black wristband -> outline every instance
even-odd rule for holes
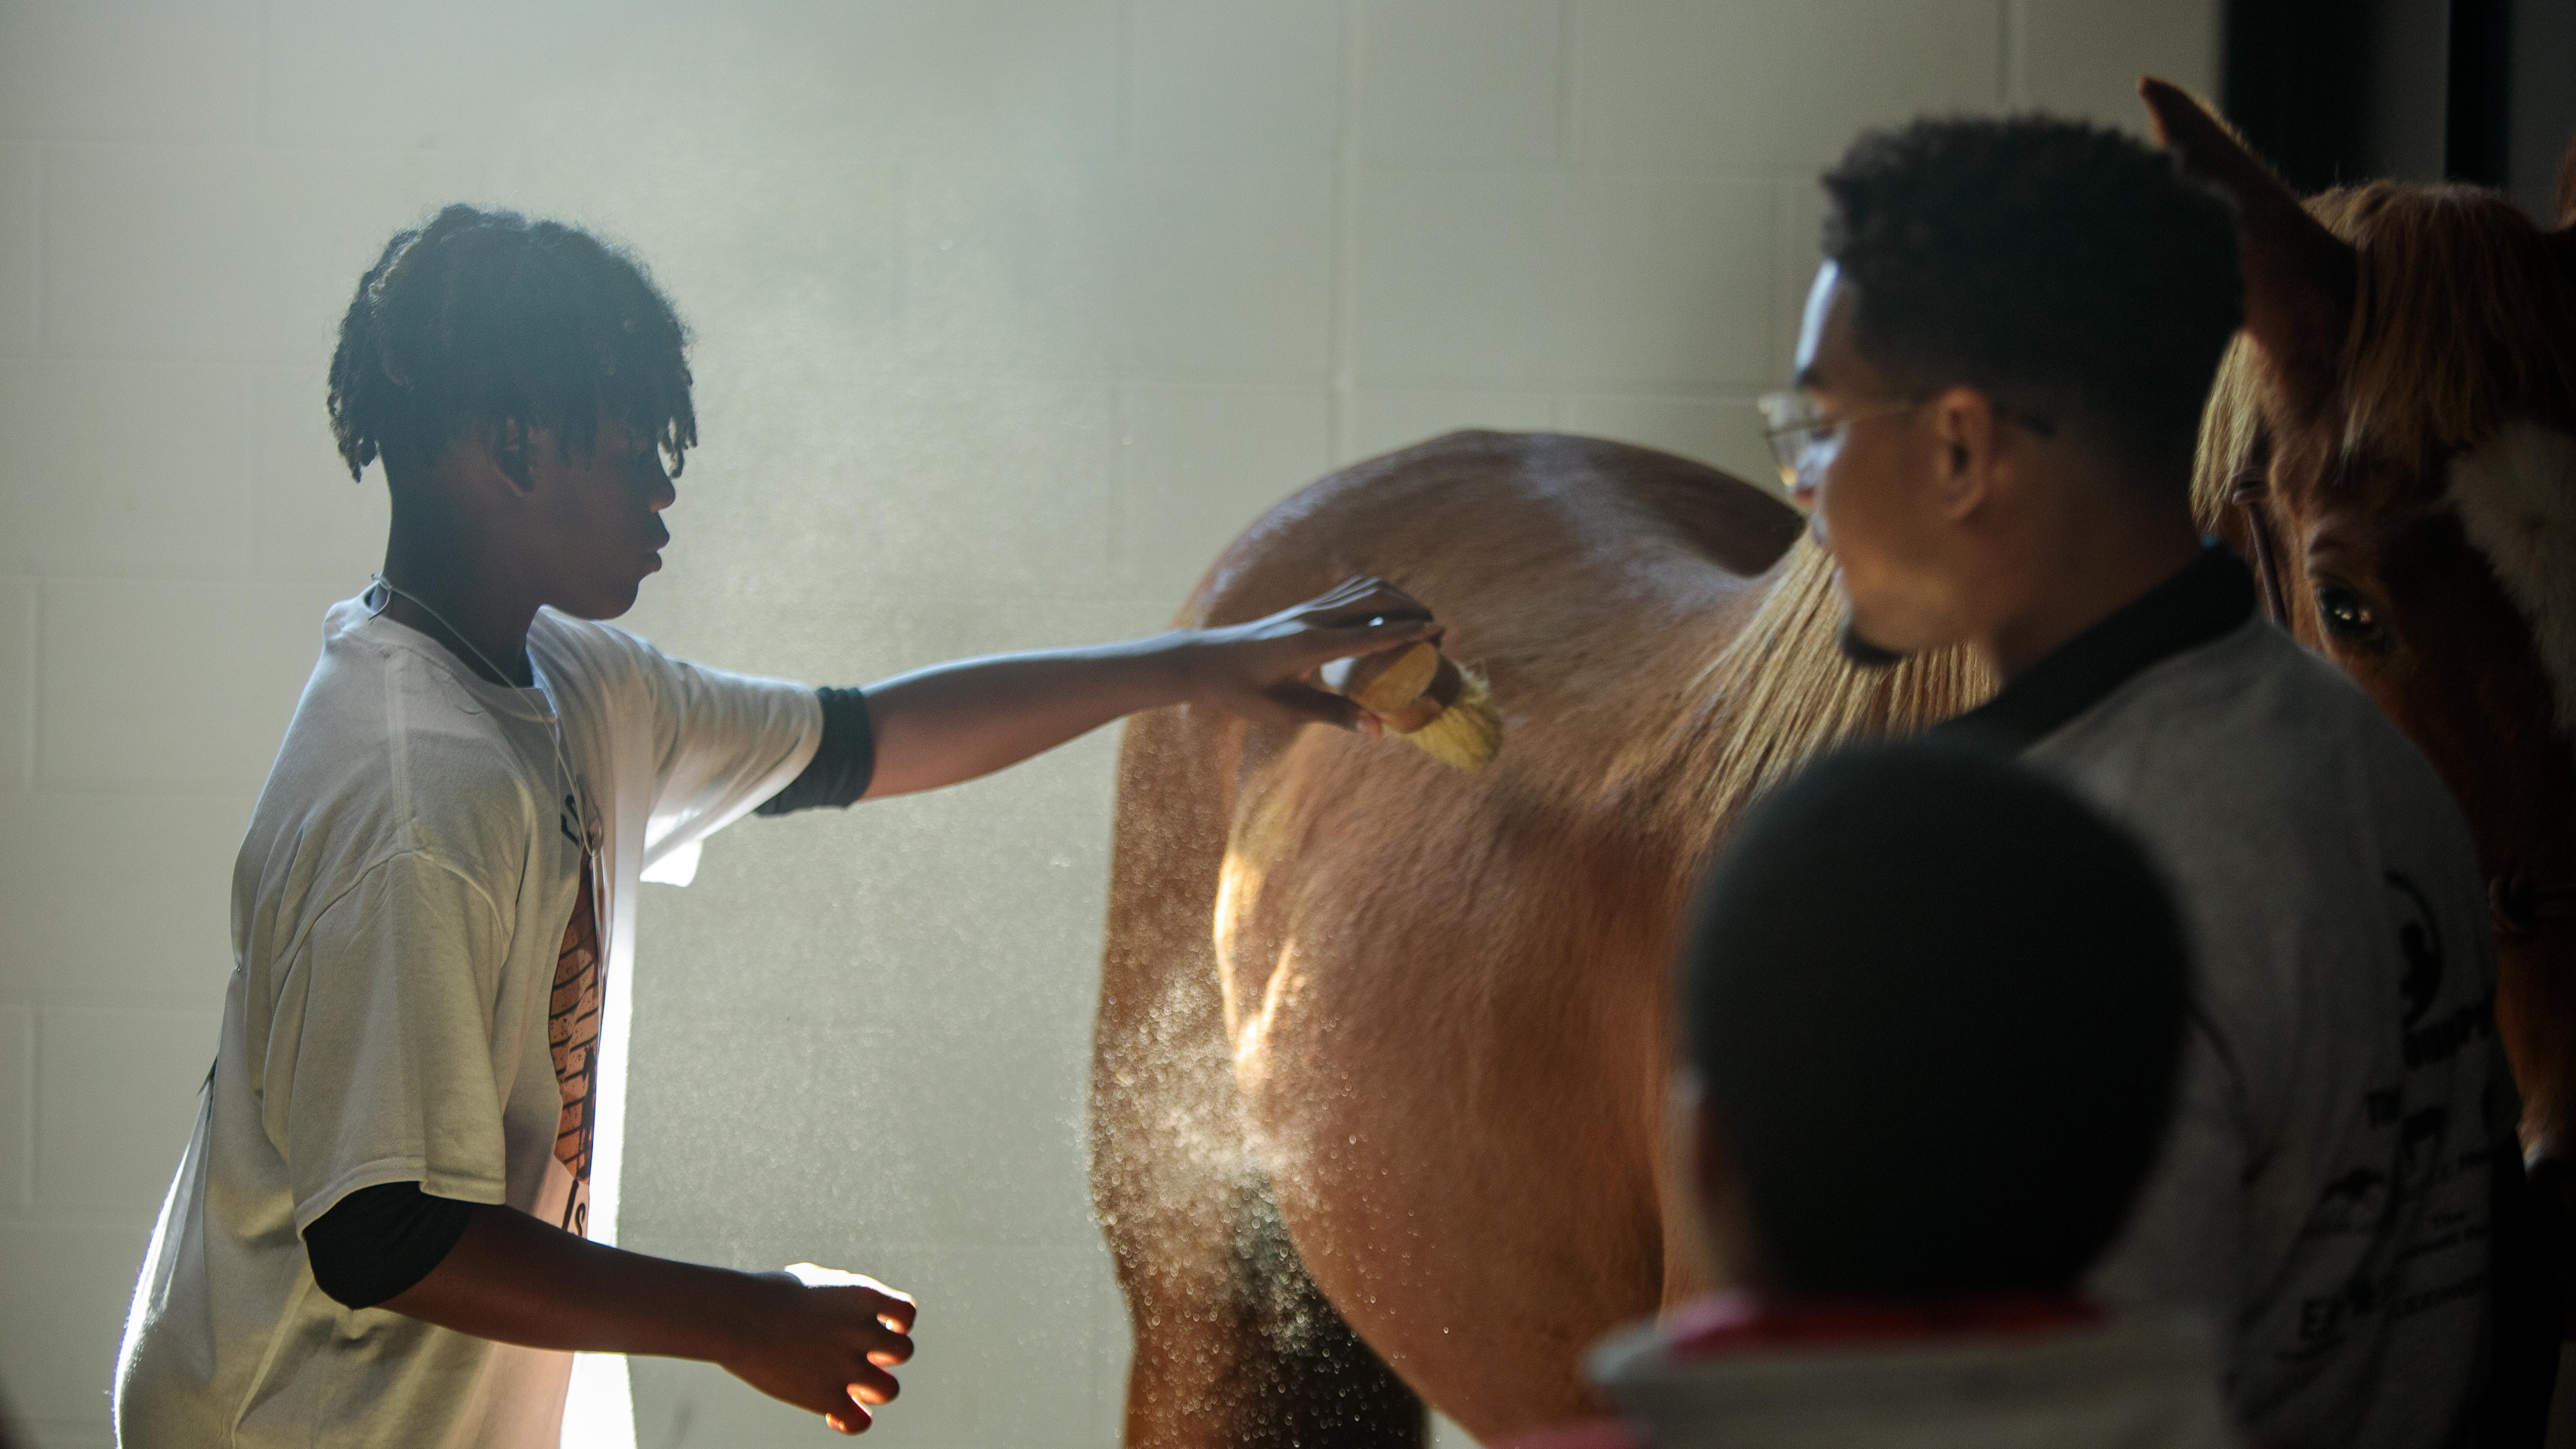
[[[359,1189],[346,1195],[303,1233],[315,1282],[327,1296],[351,1309],[372,1307],[406,1291],[426,1277],[451,1250],[471,1220],[473,1204],[425,1193],[418,1182],[396,1182]]]
[[[874,732],[862,688],[823,687],[816,691],[824,713],[821,737],[814,757],[795,779],[754,810],[757,815],[772,816],[823,806],[845,808],[863,796],[871,782],[875,760]]]

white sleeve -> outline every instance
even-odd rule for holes
[[[693,877],[700,843],[709,835],[745,814],[793,781],[819,748],[823,715],[813,688],[791,681],[735,674],[667,657],[644,644],[644,675],[653,693],[659,725],[651,807],[645,831],[642,879],[684,885]]]
[[[316,919],[290,966],[259,1069],[264,1127],[285,1160],[299,1233],[353,1190],[389,1182],[418,1181],[433,1195],[473,1202],[504,1201],[507,1164],[502,1105],[507,1091],[492,1043],[493,1008],[509,932],[489,897],[457,871],[417,850],[378,862]]]

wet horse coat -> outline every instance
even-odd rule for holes
[[[1411,1443],[1421,1434],[1417,1391],[1482,1437],[1561,1420],[1592,1404],[1575,1366],[1585,1344],[1696,1282],[1669,1245],[1660,1195],[1667,964],[1676,916],[1724,821],[1755,784],[1826,738],[1858,728],[1917,728],[1980,698],[1985,684],[1955,657],[1865,676],[1840,661],[1828,573],[1790,509],[1748,483],[1642,448],[1563,437],[1460,434],[1351,469],[1286,502],[1227,552],[1183,616],[1209,624],[1257,616],[1352,573],[1380,573],[1436,604],[1454,653],[1487,671],[1511,730],[1501,758],[1472,776],[1387,744],[1327,731],[1284,732],[1184,710],[1139,718],[1126,742],[1093,1100],[1094,1192],[1139,1332],[1127,1427],[1134,1444]]]

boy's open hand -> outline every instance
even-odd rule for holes
[[[873,1423],[868,1406],[888,1404],[900,1389],[889,1369],[910,1359],[917,1306],[910,1296],[863,1276],[801,1262],[780,1272],[755,1275],[761,1288],[736,1332],[736,1350],[720,1361],[725,1369],[766,1394],[822,1415],[840,1433],[856,1435]]]
[[[1188,653],[1188,697],[1259,721],[1284,724],[1322,723],[1374,733],[1375,720],[1355,704],[1312,683],[1313,671],[1335,659],[1368,654],[1439,637],[1442,629],[1425,606],[1394,586],[1374,578],[1356,578],[1310,601],[1248,623],[1199,631],[1199,644]]]

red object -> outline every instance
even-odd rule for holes
[[[1767,1300],[1742,1291],[1704,1297],[1671,1311],[1662,1324],[1662,1337],[1674,1355],[1687,1357],[1752,1349],[1868,1343],[1888,1340],[2037,1332],[2090,1325],[2102,1319],[2101,1309],[2072,1295],[1998,1294],[1918,1301],[1836,1300]]]
[[[1747,1292],[1729,1292],[1695,1300],[1668,1313],[1661,1327],[1662,1342],[1676,1357],[1691,1358],[1758,1350],[1864,1344],[1973,1335],[2034,1333],[2092,1325],[2104,1318],[2100,1307],[2069,1295],[2000,1294],[1920,1301],[1828,1300],[1766,1300]],[[1507,1441],[1496,1449],[1646,1449],[1641,1439],[1620,1419],[1602,1419],[1563,1425]]]

